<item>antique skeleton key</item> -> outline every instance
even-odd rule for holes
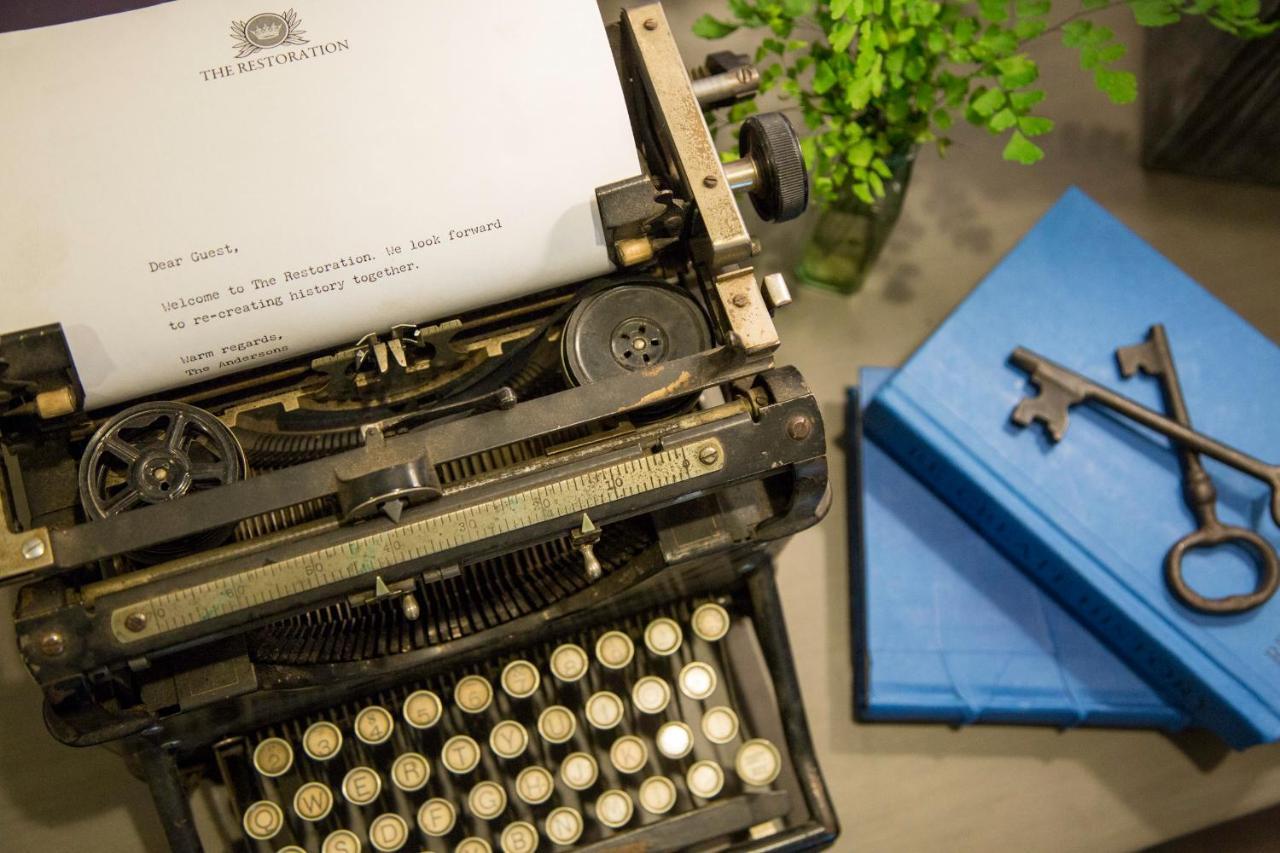
[[[1020,347],[1011,354],[1010,363],[1029,374],[1031,380],[1040,390],[1039,395],[1022,399],[1011,414],[1013,422],[1027,427],[1039,419],[1054,442],[1061,440],[1065,435],[1070,407],[1083,403],[1091,403],[1114,411],[1167,437],[1177,445],[1213,458],[1266,484],[1271,492],[1270,511],[1274,521],[1280,525],[1280,466],[1268,464],[1166,417],[1030,350]]]
[[[1274,593],[1280,580],[1280,569],[1273,546],[1254,530],[1238,526],[1222,524],[1216,513],[1217,491],[1197,452],[1184,446],[1177,446],[1183,480],[1184,497],[1196,520],[1197,528],[1179,539],[1168,551],[1165,561],[1165,577],[1171,592],[1186,605],[1201,612],[1219,614],[1244,612],[1265,603]],[[1254,590],[1248,594],[1210,598],[1200,595],[1186,583],[1182,571],[1182,559],[1189,550],[1233,543],[1256,557],[1257,577]],[[1121,374],[1128,378],[1140,370],[1160,380],[1166,409],[1175,421],[1188,429],[1192,426],[1165,329],[1162,324],[1155,324],[1142,343],[1116,349],[1116,355]]]

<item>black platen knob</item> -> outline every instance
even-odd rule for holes
[[[765,221],[782,222],[798,217],[806,209],[809,196],[809,184],[807,172],[796,132],[787,117],[781,113],[771,112],[750,116],[743,122],[739,137],[739,156],[754,163],[758,178],[749,195],[757,212]]]

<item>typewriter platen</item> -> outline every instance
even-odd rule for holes
[[[805,209],[808,183],[792,127],[779,115],[756,115],[743,126],[738,160],[721,165],[700,112],[751,93],[756,71],[738,57],[716,54],[689,79],[659,4],[626,9],[609,33],[645,172],[596,191],[600,217],[618,274],[452,318],[414,318],[349,346],[104,411],[83,412],[76,371],[57,325],[0,336],[0,435],[3,445],[0,581],[22,583],[15,618],[20,653],[45,694],[45,718],[55,738],[78,747],[117,742],[151,789],[174,850],[201,850],[188,803],[189,784],[202,776],[226,786],[241,849],[259,851],[626,849],[799,849],[829,844],[838,829],[809,740],[774,582],[771,554],[787,536],[818,521],[827,506],[825,443],[818,407],[796,371],[772,363],[778,341],[771,312],[789,300],[781,276],[759,277],[735,192],[747,193],[764,219],[788,219]]]

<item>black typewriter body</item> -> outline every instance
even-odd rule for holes
[[[74,746],[117,744],[152,791],[172,848],[271,851],[620,849],[787,850],[826,846],[839,830],[810,742],[775,584],[772,556],[788,536],[819,521],[829,502],[823,426],[817,404],[796,369],[775,365],[772,312],[789,301],[779,276],[758,280],[734,191],[747,191],[764,218],[785,219],[803,210],[808,188],[791,127],[774,115],[744,129],[740,160],[721,165],[701,113],[752,91],[756,72],[736,57],[715,56],[689,80],[659,4],[628,9],[609,31],[645,172],[596,191],[601,221],[618,273],[451,318],[414,318],[345,346],[104,410],[83,411],[76,369],[58,325],[0,335],[0,582],[22,583],[14,618],[20,653],[45,695],[45,721],[56,739]],[[188,793],[200,777],[226,786],[228,838],[201,838],[193,826]]]

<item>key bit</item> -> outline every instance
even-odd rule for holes
[[[1163,360],[1154,340],[1153,336],[1157,327],[1153,327],[1148,338],[1139,343],[1128,346],[1117,348],[1115,354],[1121,375],[1126,378],[1130,378],[1140,371],[1157,378],[1161,377],[1164,373]]]
[[[1088,391],[1077,377],[1042,359],[1028,350],[1020,347],[1011,354],[1011,363],[1028,373],[1031,382],[1039,388],[1038,395],[1021,399],[1010,416],[1015,424],[1026,427],[1037,421],[1041,421],[1052,440],[1057,443],[1065,436],[1069,423],[1069,408],[1086,400]]]

